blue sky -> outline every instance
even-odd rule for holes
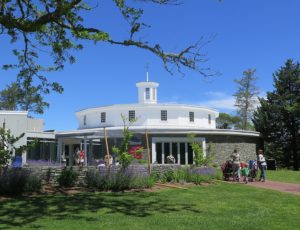
[[[143,21],[152,26],[141,32],[140,37],[154,43],[159,42],[165,50],[176,51],[202,38],[207,41],[213,35],[213,40],[203,48],[203,52],[207,54],[208,62],[203,63],[203,68],[208,67],[222,74],[206,79],[195,72],[186,70],[184,77],[177,73],[171,75],[164,70],[162,63],[157,57],[147,51],[119,46],[113,46],[103,43],[95,44],[91,42],[84,42],[85,50],[75,53],[78,61],[72,65],[66,65],[64,71],[48,74],[49,79],[58,81],[63,85],[65,90],[62,95],[54,94],[47,96],[50,106],[43,115],[35,116],[45,120],[45,129],[68,130],[77,128],[77,123],[74,113],[79,110],[90,107],[123,103],[137,103],[137,90],[134,83],[146,80],[146,64],[149,63],[150,69],[149,73],[151,81],[159,82],[158,95],[159,102],[174,102],[209,106],[225,112],[234,113],[234,101],[232,96],[237,88],[233,80],[242,76],[242,72],[249,68],[256,68],[259,79],[256,85],[261,89],[262,94],[273,89],[273,82],[272,73],[280,68],[288,58],[300,61],[300,23],[300,0],[224,0],[220,3],[216,0],[185,0],[183,4],[178,6],[161,6],[150,4],[141,4],[144,8]],[[119,12],[113,6],[110,0],[102,0],[90,15],[86,16],[88,24],[97,26],[110,33],[114,39],[127,39],[128,25],[123,20]],[[3,64],[13,60],[7,38],[1,36],[0,40],[1,48],[0,63]],[[1,88],[14,79],[15,72],[9,71],[0,71],[0,84]]]

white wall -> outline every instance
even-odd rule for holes
[[[93,128],[102,127],[107,127],[122,126],[123,122],[121,116],[121,114],[128,118],[129,110],[134,110],[137,120],[132,126],[161,126],[170,127],[168,126],[177,127],[190,127],[208,129],[215,129],[216,127],[215,119],[218,115],[217,111],[211,109],[193,106],[183,105],[146,105],[134,104],[132,105],[117,105],[87,109],[76,113],[77,118],[79,123],[79,129]],[[161,121],[161,110],[167,110],[168,117],[168,121]],[[101,123],[101,112],[106,112],[106,123]],[[194,122],[189,122],[189,112],[194,112]],[[211,116],[211,124],[208,123],[208,114],[212,115]],[[83,124],[84,116],[86,116],[86,125]]]

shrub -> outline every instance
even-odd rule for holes
[[[40,177],[40,176],[35,175],[33,174],[29,174],[29,175],[25,184],[24,191],[25,192],[29,193],[33,192],[37,192],[41,190],[42,186],[42,181]]]
[[[181,167],[183,168],[175,169],[169,169],[166,171],[161,173],[159,172],[153,172],[152,175],[155,181],[158,181],[162,183],[173,182],[182,183],[186,182],[198,184],[205,182],[210,182],[214,179],[216,178],[216,169],[212,167]]]
[[[77,181],[78,177],[79,174],[72,169],[74,168],[70,167],[71,168],[64,167],[61,173],[57,179],[57,183],[58,182],[60,187],[71,187],[75,185]]]
[[[0,194],[5,195],[19,195],[25,192],[36,192],[40,191],[41,187],[41,179],[38,175],[32,174],[29,170],[18,168],[19,169],[11,168],[13,169],[8,169],[4,170],[0,176]]]
[[[140,171],[135,165],[135,168],[130,168],[107,169],[107,168],[99,170],[89,170],[86,175],[85,180],[87,187],[92,188],[99,190],[106,190],[121,191],[127,189],[138,189],[147,188],[153,186],[154,182],[154,178],[149,176],[146,171]],[[145,170],[147,169],[142,168]]]

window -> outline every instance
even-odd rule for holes
[[[189,118],[190,122],[194,122],[194,112],[189,112]]]
[[[167,110],[161,110],[161,121],[167,121]]]
[[[86,123],[86,115],[84,115],[83,120],[83,124],[85,127]]]
[[[129,113],[129,121],[134,121],[135,119],[135,111],[134,110],[130,110]]]
[[[211,116],[212,115],[208,114],[208,124],[211,124]]]
[[[145,90],[146,95],[144,96],[146,96],[146,100],[150,100],[150,88],[146,88],[146,92]]]
[[[106,121],[106,112],[101,112],[101,123],[105,123]]]

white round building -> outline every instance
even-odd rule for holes
[[[157,102],[158,83],[145,81],[137,83],[138,93],[138,103],[134,104],[118,104],[84,109],[75,113],[80,127],[76,130],[64,132],[57,132],[56,137],[58,140],[58,155],[68,160],[71,165],[73,161],[73,154],[76,148],[81,148],[85,150],[86,154],[86,165],[93,164],[105,155],[107,150],[104,138],[106,133],[108,140],[108,151],[115,145],[119,144],[122,138],[122,131],[124,127],[124,116],[127,120],[132,121],[129,129],[135,134],[130,144],[133,146],[141,145],[146,149],[146,132],[149,139],[152,163],[165,164],[167,156],[171,154],[175,157],[176,164],[193,164],[194,155],[189,142],[188,134],[194,133],[196,136],[195,140],[200,141],[206,155],[207,143],[211,143],[212,153],[214,153],[216,162],[220,162],[224,160],[232,153],[233,149],[238,148],[244,160],[249,160],[255,156],[256,149],[260,147],[260,142],[259,133],[247,131],[227,130],[216,129],[216,119],[219,114],[217,110],[201,106],[180,104],[162,104]]]

